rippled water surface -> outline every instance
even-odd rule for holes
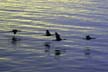
[[[0,72],[108,72],[108,4],[108,0],[0,0]],[[58,41],[54,41],[55,37],[54,35],[52,36],[44,36],[45,32],[48,28],[53,35],[56,31],[60,34],[62,38],[66,39],[67,40]],[[10,31],[13,29],[17,29],[22,31],[17,33],[15,37],[19,40],[14,41],[10,40],[15,36],[13,34],[8,31]],[[94,37],[97,39],[87,40],[84,39],[86,35],[91,35],[89,36]]]

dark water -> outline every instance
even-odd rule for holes
[[[108,0],[0,0],[0,72],[108,72],[108,4]],[[62,38],[64,38],[67,40],[59,41],[52,41],[56,38],[53,36],[47,37],[43,35],[48,28],[50,30],[53,35],[55,31],[61,34]],[[12,41],[13,34],[7,31],[9,31],[13,29],[17,29],[22,31],[23,32],[19,32],[16,36],[16,37],[21,40],[16,41]],[[88,40],[84,40],[83,38],[87,35],[89,35],[96,38],[97,39]]]

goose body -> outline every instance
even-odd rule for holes
[[[21,32],[19,30],[15,29],[14,29],[10,32],[13,32],[13,34],[17,34],[17,32]]]
[[[94,38],[93,38],[88,35],[87,35],[85,39],[87,40],[96,39]]]
[[[46,30],[46,32],[45,36],[51,36],[51,34],[49,30]]]
[[[56,31],[55,33],[56,41],[61,41],[62,39],[58,33]]]

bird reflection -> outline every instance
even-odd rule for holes
[[[50,48],[51,47],[50,42],[45,42],[44,44],[45,48],[45,52],[49,52]]]
[[[11,40],[12,45],[13,44],[16,44],[18,40],[19,41],[21,40],[19,39],[15,36],[13,36]]]
[[[91,52],[90,48],[86,47],[85,51],[84,52],[85,55],[88,56],[92,53]]]
[[[55,49],[54,52],[54,56],[56,60],[60,60],[61,59],[61,55],[62,55],[64,51],[63,51],[60,49]]]
[[[55,56],[60,56],[61,54],[61,50],[56,49],[55,52]]]

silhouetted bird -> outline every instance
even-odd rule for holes
[[[51,36],[51,32],[50,34],[49,30],[46,30],[46,32],[45,36]]]
[[[94,38],[93,38],[88,35],[87,35],[85,39],[87,40],[96,39]]]
[[[55,55],[60,55],[61,53],[61,51],[59,50],[55,50]]]
[[[55,33],[56,41],[61,41],[62,40],[60,36],[56,31]]]
[[[20,32],[20,30],[14,29],[10,32],[13,32],[13,34],[17,34],[15,33]]]

